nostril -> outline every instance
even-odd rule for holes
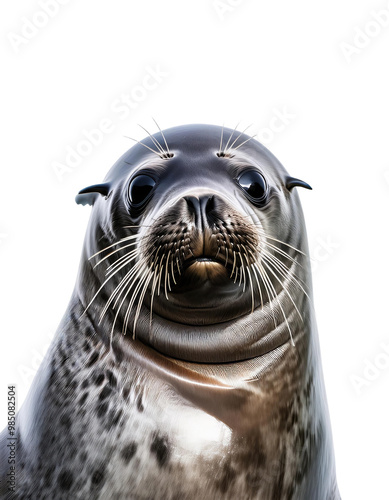
[[[195,196],[185,196],[184,199],[186,200],[188,213],[193,219],[195,226],[199,227],[199,229],[202,225],[201,218],[202,220],[201,212],[201,208],[199,199]]]
[[[214,195],[212,195],[207,199],[205,207],[205,213],[207,214],[213,210],[215,208]]]
[[[190,213],[193,214],[197,213],[196,212],[196,205],[198,205],[198,200],[195,198],[191,196],[185,196],[184,198],[187,203],[188,208]]]
[[[207,220],[209,215],[215,208],[215,199],[214,195],[206,195],[197,197],[189,195],[184,197],[187,204],[187,208],[190,215],[194,216],[194,220],[196,225],[200,228],[207,224],[208,222]]]

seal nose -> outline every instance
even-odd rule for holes
[[[189,213],[194,217],[196,227],[200,230],[204,230],[208,225],[208,221],[209,213],[214,209],[215,205],[214,199],[214,195],[202,195],[197,197],[195,196],[185,196],[184,198],[187,203]]]

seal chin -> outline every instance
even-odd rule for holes
[[[167,294],[163,293],[154,297],[153,311],[162,318],[177,323],[194,326],[215,325],[236,319],[251,312],[252,307],[251,296],[247,289],[243,290],[243,284],[231,277],[231,266],[213,258],[204,256],[188,258],[184,264],[182,272]],[[259,299],[257,299],[256,306],[260,305]],[[150,303],[147,298],[145,304]]]
[[[231,281],[224,267],[219,264],[193,264],[186,273],[192,273],[192,266],[194,275],[189,282],[188,278],[182,286],[177,285],[174,290],[168,295],[168,299],[164,296],[155,297],[153,307],[153,323],[154,321],[154,313],[163,318],[172,322],[194,326],[215,325],[233,320],[251,312],[251,298],[249,294],[243,293],[241,287]],[[203,274],[215,274],[216,278],[213,280],[201,278]],[[215,269],[203,269],[207,267],[215,267]],[[200,270],[196,269],[200,265]]]

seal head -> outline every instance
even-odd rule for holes
[[[120,159],[109,172],[104,183],[80,191],[76,201],[94,203],[93,232],[86,244],[88,256],[94,255],[84,276],[90,276],[90,265],[99,287],[98,292],[105,301],[100,321],[110,318],[112,338],[117,328],[168,356],[187,361],[222,363],[253,358],[288,341],[294,342],[292,331],[302,305],[288,286],[301,287],[307,277],[298,262],[306,248],[305,232],[293,232],[296,219],[304,220],[297,197],[291,189],[296,186],[310,187],[291,177],[269,151],[256,141],[235,131],[213,126],[192,125],[173,128],[142,140]],[[82,298],[87,308],[94,306],[96,287],[87,287]]]

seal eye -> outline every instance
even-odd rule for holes
[[[154,179],[147,175],[143,174],[135,177],[131,182],[129,186],[129,197],[130,203],[134,206],[138,206],[147,200],[154,187],[156,183]]]
[[[267,192],[267,187],[266,182],[264,178],[258,171],[252,170],[244,173],[239,177],[238,181],[240,185],[247,194],[253,203],[261,203],[265,201]]]

